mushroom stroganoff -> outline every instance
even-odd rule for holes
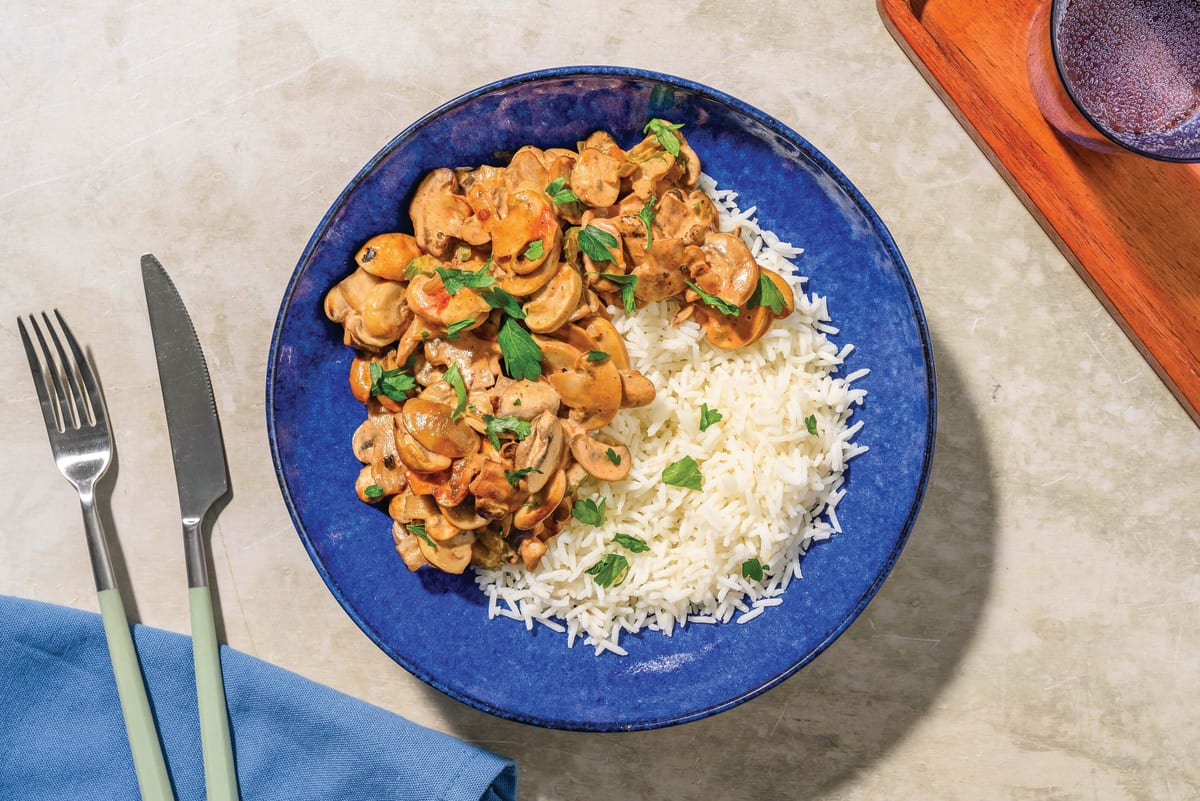
[[[738,232],[721,232],[713,200],[698,186],[702,165],[678,126],[657,118],[646,125],[644,140],[625,151],[604,131],[593,133],[575,149],[522,147],[505,167],[437,168],[422,179],[409,208],[414,234],[384,232],[364,243],[355,257],[357,268],[326,294],[325,313],[343,327],[345,344],[357,350],[348,379],[353,393],[366,407],[366,417],[353,436],[353,450],[364,466],[356,482],[359,499],[387,506],[397,550],[411,571],[427,566],[458,574],[472,564],[487,568],[519,563],[532,570],[579,503],[579,487],[590,478],[609,483],[627,477],[635,454],[604,430],[623,409],[650,404],[656,387],[633,367],[612,315],[670,298],[680,306],[671,324],[694,320],[712,345],[728,351],[754,342],[794,309],[793,289],[779,274],[759,265]]]

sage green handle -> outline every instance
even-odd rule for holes
[[[238,801],[239,795],[236,770],[232,750],[227,709],[210,590],[209,586],[194,586],[189,588],[189,599],[198,705],[206,789],[208,801]]]
[[[114,674],[140,792],[143,801],[173,801],[174,795],[142,677],[141,671],[119,589],[111,588],[98,591],[100,608]]]

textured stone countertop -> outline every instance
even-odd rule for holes
[[[7,3],[0,32],[0,359],[0,593],[96,609],[78,507],[52,463],[16,330],[16,315],[57,306],[91,347],[103,374],[121,456],[111,512],[136,619],[171,630],[189,630],[175,490],[138,265],[138,255],[151,250],[167,265],[190,308],[213,375],[236,495],[214,527],[213,557],[225,637],[232,646],[518,760],[522,799],[1187,799],[1200,798],[1196,701],[1200,684],[1200,432],[894,43],[870,2],[494,3],[101,3]],[[657,731],[611,736],[548,731],[491,717],[441,695],[403,671],[361,633],[326,590],[292,527],[275,480],[264,425],[264,372],[272,327],[284,288],[309,235],[348,180],[391,137],[428,110],[480,84],[533,69],[581,62],[643,67],[686,77],[739,97],[802,133],[854,181],[894,234],[920,291],[936,351],[940,418],[931,480],[921,516],[891,577],[859,620],[811,666],[757,699],[708,720]]]

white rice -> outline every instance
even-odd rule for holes
[[[701,186],[717,202],[723,231],[738,226],[759,263],[783,275],[794,288],[797,309],[752,346],[728,352],[711,347],[694,321],[671,327],[676,304],[654,303],[629,316],[618,312],[613,320],[625,339],[632,365],[654,383],[658,397],[647,407],[623,410],[607,431],[630,447],[633,464],[628,478],[608,485],[586,484],[579,496],[608,499],[605,525],[593,527],[572,519],[548,545],[548,551],[534,572],[517,565],[476,572],[476,581],[488,597],[488,617],[507,617],[565,634],[568,648],[580,640],[597,652],[627,653],[619,644],[620,634],[648,629],[671,637],[677,627],[694,624],[747,623],[783,602],[782,594],[800,573],[801,558],[809,545],[841,532],[835,509],[841,497],[845,464],[867,448],[851,441],[862,424],[847,425],[854,407],[861,404],[866,392],[849,385],[869,372],[860,368],[844,378],[835,376],[852,346],[835,347],[826,337],[835,333],[823,297],[803,293],[804,279],[788,261],[803,252],[756,225],[753,208],[739,211],[734,194],[703,175]],[[690,454],[699,463],[704,479],[702,492],[663,484],[662,469]],[[623,582],[603,588],[586,571],[608,553],[622,553],[631,565]],[[617,532],[638,536],[651,546],[648,552],[630,553],[612,541]],[[762,582],[742,577],[742,564],[754,557],[770,569]],[[723,420],[699,432],[700,404],[722,411]],[[816,435],[809,434],[804,421],[810,414],[816,417]]]

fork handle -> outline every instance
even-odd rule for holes
[[[142,677],[141,671],[119,589],[111,588],[98,591],[100,606],[105,633],[140,792],[143,801],[173,801],[174,795]]]
[[[239,801],[237,774],[232,752],[228,715],[210,589],[207,585],[189,587],[189,599],[197,696],[207,801]]]

